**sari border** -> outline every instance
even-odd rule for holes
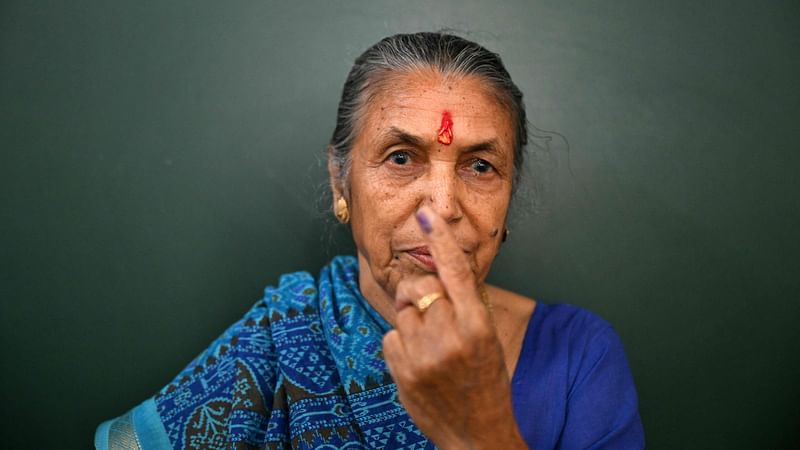
[[[154,399],[151,397],[122,416],[106,421],[99,425],[95,434],[94,445],[97,450],[139,450],[172,448],[166,431],[158,413]]]
[[[135,408],[132,413],[133,417],[133,424],[136,435],[140,444],[143,449],[159,449],[172,448],[170,441],[165,428],[158,413],[156,404],[154,398],[151,397]]]
[[[104,422],[99,425],[95,433],[94,441],[94,445],[96,450],[108,450],[108,436],[109,430],[111,423],[117,419],[112,419]]]

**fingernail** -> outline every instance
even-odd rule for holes
[[[416,218],[420,226],[425,234],[430,234],[432,230],[432,226],[429,220],[423,212],[419,211],[416,214]]]

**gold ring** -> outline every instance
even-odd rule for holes
[[[444,293],[440,292],[436,292],[425,295],[418,300],[416,305],[418,310],[421,312],[425,312],[434,302],[440,299],[445,297]]]

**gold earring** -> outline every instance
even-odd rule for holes
[[[340,197],[337,201],[335,209],[335,215],[340,223],[346,224],[350,221],[350,216],[347,202],[344,197]]]
[[[506,242],[510,234],[510,231],[507,226],[506,228],[505,226],[502,237],[502,242]]]

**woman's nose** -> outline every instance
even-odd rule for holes
[[[428,203],[431,208],[445,220],[449,222],[456,221],[462,217],[462,213],[460,201],[460,187],[458,178],[452,167],[447,168],[441,168],[430,171],[428,179]]]

